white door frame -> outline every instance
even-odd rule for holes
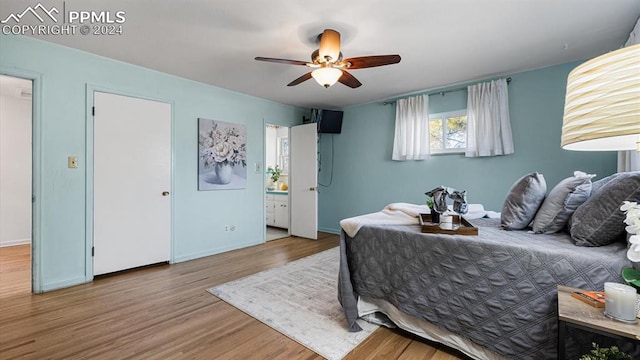
[[[41,256],[41,215],[42,203],[41,190],[42,186],[41,175],[41,153],[42,149],[41,138],[41,112],[42,74],[20,69],[0,67],[0,74],[24,79],[32,81],[32,156],[32,219],[31,242],[31,289],[32,293],[39,293],[43,292],[42,285]]]
[[[131,92],[101,86],[87,83],[86,88],[86,152],[85,156],[86,160],[86,211],[85,224],[86,234],[85,279],[88,283],[93,280],[93,253],[92,255],[94,241],[93,236],[94,226],[93,222],[94,212],[94,204],[93,200],[94,194],[93,182],[94,164],[93,152],[94,144],[94,121],[93,114],[94,92],[100,92],[131,97],[171,104],[171,186],[170,193],[174,195],[174,162],[175,127],[174,114],[175,104],[171,100],[150,97]],[[175,250],[174,237],[175,226],[174,225],[174,201],[171,201],[170,220],[170,263],[174,263]]]

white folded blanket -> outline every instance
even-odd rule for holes
[[[417,217],[419,213],[430,213],[430,209],[425,205],[418,205],[406,203],[394,203],[386,206],[382,211],[358,216],[341,220],[340,224],[342,228],[350,237],[354,237],[362,226],[366,224],[401,225],[419,224],[419,221]]]
[[[487,212],[482,204],[468,204],[467,211],[468,212],[462,216],[466,219],[475,219],[482,218],[486,216]]]
[[[407,203],[393,203],[388,205],[379,212],[362,215],[341,220],[340,225],[348,236],[354,237],[362,226],[368,224],[391,225],[408,225],[419,224],[418,214],[423,213],[427,214],[431,212],[427,205],[419,205]],[[465,218],[474,219],[484,217],[486,213],[482,204],[468,204],[468,213],[464,215]]]
[[[393,213],[398,211],[415,218],[417,218],[420,213],[430,213],[430,208],[426,205],[419,205],[408,203],[393,203],[386,206],[382,211],[386,211],[390,213]]]

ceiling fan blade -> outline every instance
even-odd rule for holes
[[[303,82],[312,78],[311,72],[310,72],[308,73],[307,73],[294,80],[288,84],[286,85],[289,86],[294,86],[299,84]]]
[[[295,60],[283,59],[276,58],[260,57],[255,57],[255,60],[269,62],[270,62],[293,65],[300,65],[305,66],[309,63],[308,62]]]
[[[346,71],[342,69],[342,74],[338,81],[343,84],[351,88],[357,88],[359,87],[363,84],[352,75]]]
[[[357,69],[374,67],[388,65],[392,64],[399,63],[401,59],[400,55],[378,55],[376,56],[368,56],[349,58],[344,60],[343,62],[348,69]]]

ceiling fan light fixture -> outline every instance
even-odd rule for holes
[[[342,71],[339,69],[331,67],[322,67],[317,69],[316,69],[311,72],[312,77],[321,85],[327,88],[335,84],[342,75]]]
[[[317,36],[316,40],[319,45],[318,49],[314,50],[311,55],[311,62],[267,57],[256,57],[255,60],[276,63],[309,67],[316,70],[306,73],[286,85],[288,86],[295,86],[312,78],[313,77],[323,87],[327,88],[338,82],[350,88],[354,89],[359,87],[363,84],[358,80],[347,70],[368,68],[394,64],[399,63],[401,59],[399,55],[381,55],[354,57],[343,60],[343,56],[340,50],[340,35],[337,31],[330,29],[325,29],[323,33]]]
[[[333,62],[338,61],[340,54],[340,35],[337,31],[330,29],[325,29],[321,36],[319,46],[320,62]]]

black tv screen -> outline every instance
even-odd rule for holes
[[[330,133],[337,134],[341,133],[342,120],[343,116],[343,111],[326,110],[322,110],[322,114],[318,123],[318,133]]]

